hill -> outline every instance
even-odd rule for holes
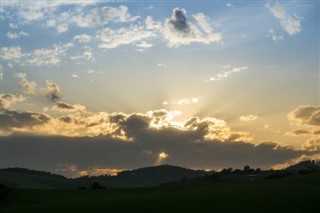
[[[91,177],[87,176],[71,179],[60,175],[52,174],[48,172],[37,171],[18,168],[0,169],[0,183],[1,183],[10,187],[21,188],[46,188],[50,189],[54,188],[59,189],[67,188],[91,187],[92,183],[97,182],[104,186],[111,188],[138,187],[148,187],[157,186],[163,183],[168,182],[178,181],[184,178],[194,178],[204,176],[207,172],[188,169],[176,166],[162,165],[161,166],[149,167],[120,172],[117,176],[93,176]]]

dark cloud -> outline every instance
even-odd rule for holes
[[[241,142],[227,142],[223,143],[215,141],[205,141],[201,140],[196,142],[193,133],[180,131],[175,129],[170,128],[158,131],[156,130],[149,131],[139,137],[139,139],[131,142],[125,142],[107,137],[82,137],[78,138],[68,137],[12,136],[3,138],[3,144],[5,148],[3,159],[3,166],[8,167],[17,166],[51,171],[56,172],[56,169],[64,165],[75,165],[80,169],[86,169],[90,167],[126,169],[155,165],[156,163],[178,165],[191,168],[204,168],[219,169],[225,167],[241,168],[245,165],[256,167],[268,168],[274,165],[283,163],[299,157],[304,154],[311,154],[315,152],[304,150],[296,150],[291,147],[284,147],[272,142],[262,143],[257,145]],[[165,152],[168,156],[159,162],[159,153]]]
[[[198,42],[202,43],[207,44],[220,41],[222,37],[220,33],[215,33],[212,28],[208,22],[208,17],[201,13],[192,16],[192,20],[188,20],[186,10],[182,8],[175,8],[172,13],[171,18],[167,19],[164,24],[164,27],[162,31],[164,37],[167,41],[169,47],[177,47],[181,45],[187,45],[193,42]]]
[[[50,99],[48,100],[54,101],[58,101],[62,98],[62,94],[59,86],[50,80],[46,80],[47,88],[43,91],[45,91],[45,95]]]
[[[14,110],[5,110],[0,114],[1,126],[1,130],[11,130],[15,128],[21,128],[19,129],[30,128],[35,126],[42,125],[48,123],[51,119],[48,115],[40,113],[32,112],[18,112]]]
[[[304,124],[314,126],[320,126],[320,106],[299,106],[299,107],[290,113],[289,112],[288,119],[292,121],[300,124]]]
[[[17,77],[20,78],[20,88],[22,92],[26,94],[41,95],[46,96],[51,101],[56,102],[54,101],[58,101],[62,98],[62,94],[59,86],[52,81],[50,80],[46,80],[46,88],[42,88],[38,87],[36,82],[32,81],[28,81],[25,73],[19,73],[18,72]]]
[[[57,107],[57,108],[69,110],[73,110],[75,108],[73,106],[63,102],[58,102],[55,104]]]
[[[169,24],[171,24],[176,31],[183,33],[189,33],[190,31],[190,26],[188,22],[187,23],[186,10],[177,8],[176,7],[173,11],[172,17],[169,20]]]

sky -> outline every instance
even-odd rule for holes
[[[43,0],[25,1],[3,1],[1,3],[1,75],[0,115],[1,119],[1,167],[22,167],[53,172],[72,177],[84,175],[113,174],[121,170],[164,164],[176,165],[190,168],[219,170],[226,167],[241,168],[246,165],[263,168],[281,168],[305,159],[320,159],[319,50],[319,1],[124,1],[49,1]]]

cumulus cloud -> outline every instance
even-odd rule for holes
[[[257,115],[253,115],[252,114],[248,115],[244,116],[246,115],[242,116],[241,116],[238,118],[242,121],[253,121],[257,119],[259,117]]]
[[[305,125],[319,127],[320,125],[320,106],[314,106],[308,105],[310,106],[300,106],[288,114],[288,119],[293,123],[297,125]]]
[[[307,141],[307,142],[303,144],[303,148],[307,150],[314,151],[320,151],[320,138],[313,138]]]
[[[290,35],[293,35],[299,33],[302,29],[301,22],[301,18],[300,18],[295,15],[293,16],[287,13],[283,8],[277,1],[275,4],[271,5],[270,3],[266,4],[266,9],[267,7],[272,14],[272,15],[279,20],[280,24],[285,31]]]
[[[71,17],[70,21],[81,27],[91,27],[97,25],[104,25],[110,22],[122,23],[135,21],[140,18],[138,17],[140,16],[133,16],[128,12],[128,8],[127,7],[122,5],[117,8],[115,7],[111,7],[107,6],[99,8],[99,7],[92,9],[89,13],[87,12],[81,12],[81,13]]]
[[[21,32],[9,32],[7,33],[7,37],[11,39],[15,39],[23,37],[25,37],[29,36],[29,34],[23,31],[19,31]]]
[[[85,49],[83,53],[78,55],[71,56],[70,59],[73,60],[83,60],[83,59],[87,60],[92,61],[94,60],[93,49],[89,47],[85,47],[82,49]]]
[[[52,1],[46,0],[30,2],[26,2],[18,0],[13,0],[9,1],[5,1],[2,5],[4,9],[8,8],[12,10],[19,20],[22,20],[22,23],[27,23],[38,20],[46,18],[49,16],[53,16],[56,11],[60,6],[67,5],[74,5],[83,6],[95,3],[92,1]]]
[[[27,80],[27,75],[24,73],[17,73],[16,76],[21,79],[19,83],[21,91],[26,94],[41,95],[45,96],[50,99],[49,100],[53,101],[57,101],[61,99],[62,98],[62,94],[59,86],[50,80],[46,80],[46,88],[42,88],[38,87],[36,82]]]
[[[223,66],[222,70],[221,70],[216,74],[217,75],[209,76],[209,81],[214,81],[221,80],[221,79],[229,77],[230,75],[234,73],[238,73],[248,69],[249,68],[245,66],[241,67],[233,67],[230,65],[225,65],[227,66]]]
[[[23,95],[17,94],[1,94],[0,97],[0,110],[7,109],[11,107],[13,105],[19,102],[21,102],[25,100],[25,97],[21,96]]]
[[[21,58],[22,56],[21,48],[18,46],[14,46],[16,47],[2,47],[1,50],[1,58],[4,60],[16,60]]]
[[[58,44],[54,44],[51,48],[44,48],[36,49],[29,53],[25,53],[24,55],[25,61],[24,59],[23,64],[30,65],[37,65],[35,66],[47,65],[52,66],[50,65],[58,66],[61,62],[61,57],[65,55],[66,53],[73,45],[72,43],[67,43],[62,45]]]
[[[144,26],[131,25],[130,27],[126,28],[122,28],[116,29],[106,28],[98,32],[97,37],[101,42],[99,45],[100,48],[115,48],[121,45],[130,44],[135,44],[139,45],[138,41],[139,42],[140,42],[148,38],[155,36],[154,32],[146,29],[145,28]]]
[[[30,131],[30,129],[32,129],[36,126],[40,126],[45,124],[49,122],[51,118],[48,115],[40,113],[32,112],[19,112],[15,110],[4,110],[4,111],[0,113],[1,124],[1,131],[6,131],[11,132],[16,129],[23,131],[25,130]],[[35,128],[33,132],[36,132]]]
[[[172,17],[166,20],[164,24],[163,31],[164,38],[166,39],[169,47],[177,47],[181,45],[185,45],[189,44],[193,42],[197,42],[207,44],[214,42],[218,42],[222,39],[222,35],[219,33],[215,33],[212,28],[208,23],[208,17],[201,13],[194,15],[193,18],[198,22],[198,27],[190,21],[188,21],[186,10],[184,9],[175,8],[172,13]],[[203,31],[199,30],[199,25],[202,30]]]
[[[51,109],[51,110],[61,112],[69,112],[84,111],[86,110],[85,106],[79,105],[80,104],[71,105],[67,103],[59,101],[57,102],[56,102],[54,106]]]
[[[81,35],[76,35],[73,39],[80,43],[89,43],[91,40],[92,38],[93,37],[87,34],[79,34]]]

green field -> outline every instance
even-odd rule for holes
[[[151,188],[129,189],[79,190],[27,189],[14,189],[5,200],[0,203],[0,212],[106,212],[201,212],[298,212],[319,212],[320,208],[320,173],[315,174],[297,175],[277,179],[250,181],[219,182],[196,184],[184,184],[173,186]]]

